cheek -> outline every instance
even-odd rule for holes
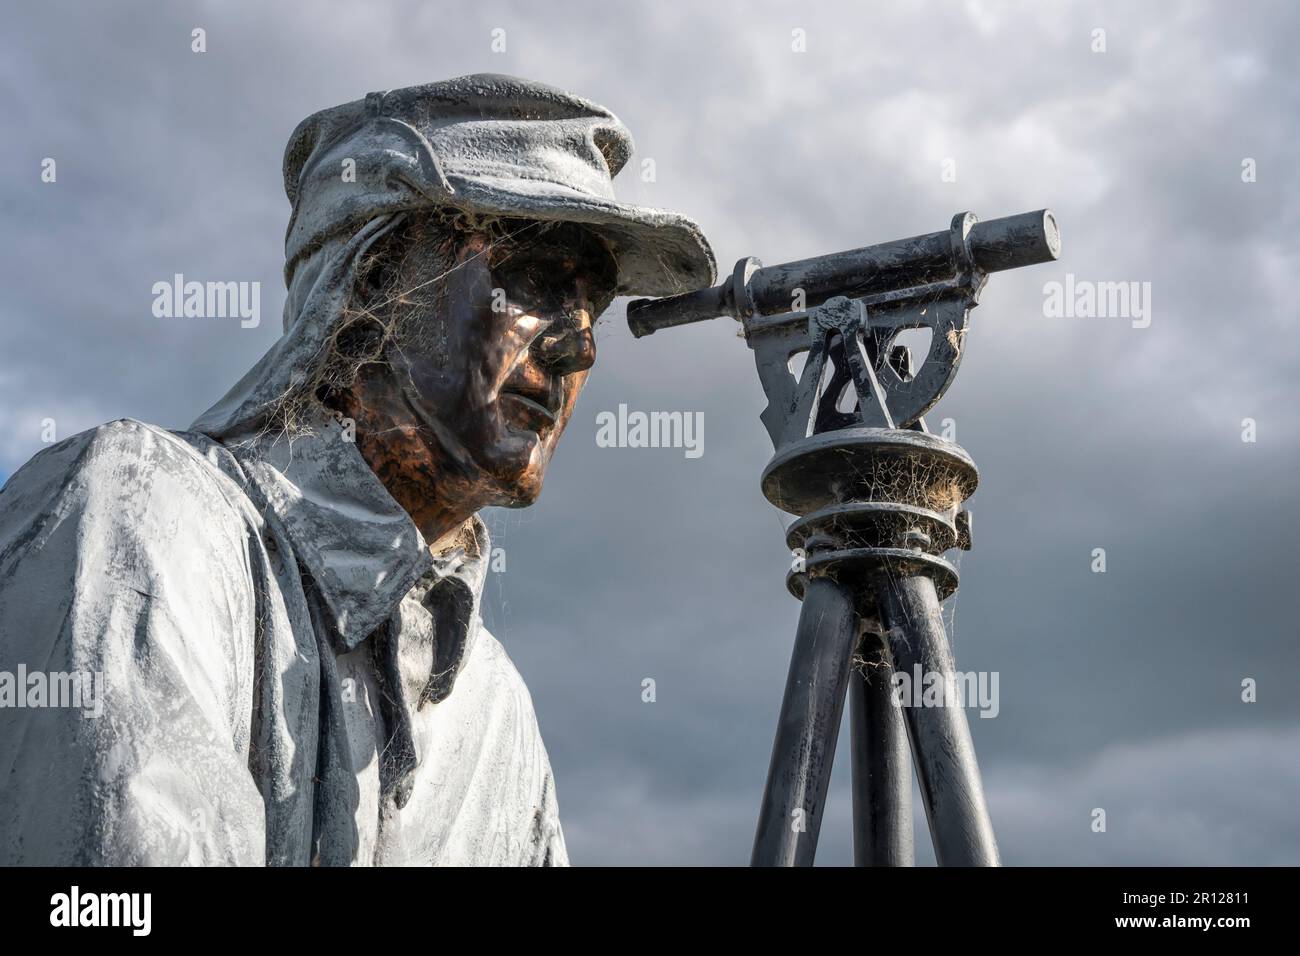
[[[459,414],[477,417],[494,413],[497,392],[525,349],[527,341],[510,329],[497,326],[492,320],[485,319],[476,328],[433,326],[425,341],[407,346],[407,361],[412,381],[420,395],[446,413],[458,410]]]
[[[481,340],[474,343],[472,364],[479,370],[479,386],[484,396],[490,400],[494,398],[498,390],[526,357],[532,338],[527,329],[516,327],[513,322],[503,323],[493,320],[490,329],[485,329]]]

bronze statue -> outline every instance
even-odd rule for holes
[[[38,453],[0,491],[0,670],[98,677],[104,689],[95,712],[43,705],[0,710],[0,864],[561,864],[567,862],[551,773],[526,688],[477,611],[489,547],[480,508],[532,504],[596,355],[592,325],[616,294],[668,295],[713,283],[714,256],[697,227],[682,216],[616,202],[610,183],[632,154],[630,135],[612,113],[572,94],[508,76],[477,75],[372,96],[315,114],[296,129],[285,153],[285,188],[293,208],[287,235],[285,333],[259,363],[186,432],[121,419]]]

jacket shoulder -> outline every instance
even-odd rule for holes
[[[87,519],[100,528],[116,526],[138,527],[145,522],[167,538],[202,530],[205,536],[235,532],[235,526],[223,520],[227,515],[242,527],[248,515],[238,515],[246,499],[237,484],[213,461],[183,437],[158,426],[130,419],[121,419],[89,429],[42,450],[17,471],[0,490],[0,567],[23,545],[31,545],[67,522],[82,523]]]
[[[76,677],[95,689],[82,708],[59,706],[0,708],[0,767],[17,768],[0,782],[0,863],[97,863],[125,865],[264,861],[266,808],[249,767],[258,656],[260,580],[250,566],[249,523],[238,507],[239,488],[211,459],[211,449],[198,448],[183,435],[128,418],[99,426],[43,450],[14,475],[0,493],[0,668]],[[190,822],[194,813],[206,823],[201,829]]]

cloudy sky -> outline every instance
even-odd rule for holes
[[[948,603],[958,667],[999,673],[1000,713],[971,723],[1003,857],[1010,864],[1300,864],[1300,637],[1289,603],[1296,552],[1300,353],[1293,290],[1297,273],[1300,9],[1283,2],[1194,3],[686,3],[41,3],[7,4],[0,39],[0,282],[0,480],[41,448],[42,420],[54,419],[59,437],[123,416],[184,428],[275,341],[283,299],[281,150],[295,123],[312,111],[379,91],[480,71],[517,74],[571,89],[612,108],[638,142],[619,197],[685,212],[702,223],[724,269],[745,254],[775,263],[940,229],[961,209],[991,218],[1050,205],[1062,223],[1062,261],[993,277],[976,312],[960,377],[930,420],[947,416],[983,473],[959,595]],[[603,319],[598,363],[535,508],[486,515],[507,566],[488,582],[486,617],[529,683],[554,766],[571,858],[582,864],[738,864],[747,862],[799,605],[785,593],[782,520],[757,489],[771,447],[757,416],[765,404],[749,352],[726,320],[632,340],[617,303]],[[154,318],[151,285],[180,272],[194,279],[261,281],[263,322]],[[597,447],[596,414],[618,408],[704,413],[704,452]],[[1071,272],[1077,281],[1149,283],[1149,322],[1126,317],[1047,317],[1043,286]],[[851,862],[847,753],[842,746],[818,862]],[[40,181],[44,158],[57,160],[57,183]],[[207,53],[191,52],[193,28],[206,29]],[[1091,832],[1093,808],[1106,809],[1107,832]],[[918,860],[933,862],[919,817]],[[1258,701],[1242,702],[1243,679],[1257,681]],[[642,702],[643,679],[656,680],[657,701]],[[1106,573],[1092,572],[1095,548],[1106,549]],[[645,158],[654,159],[654,182],[637,176]]]

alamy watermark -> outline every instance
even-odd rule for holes
[[[660,411],[648,412],[629,410],[627,405],[620,403],[617,412],[603,411],[596,414],[596,443],[598,447],[637,448],[682,448],[687,459],[700,458],[703,453],[703,412]]]
[[[83,717],[99,718],[103,712],[104,697],[103,692],[104,678],[102,672],[28,671],[25,664],[19,664],[15,672],[0,671],[0,708],[74,708],[83,710]]]
[[[260,323],[260,281],[197,282],[185,280],[184,274],[176,273],[171,282],[159,281],[152,285],[153,302],[152,311],[155,318],[239,318],[242,328],[256,328]]]
[[[999,694],[999,672],[954,671],[946,674],[939,671],[925,671],[919,663],[913,666],[911,675],[903,670],[892,673],[893,703],[899,707],[916,707],[921,708],[950,706],[979,709],[981,718],[995,718],[1000,711]]]
[[[1151,323],[1151,283],[1147,281],[1109,281],[1099,282],[1077,279],[1073,273],[1066,273],[1064,282],[1053,280],[1043,284],[1044,299],[1043,312],[1045,318],[1119,318],[1130,319],[1133,328],[1148,328]]]
[[[72,885],[68,893],[55,893],[50,899],[51,911],[49,920],[52,927],[130,927],[134,936],[149,936],[151,931],[151,909],[152,897],[150,892],[82,892],[78,885]]]

